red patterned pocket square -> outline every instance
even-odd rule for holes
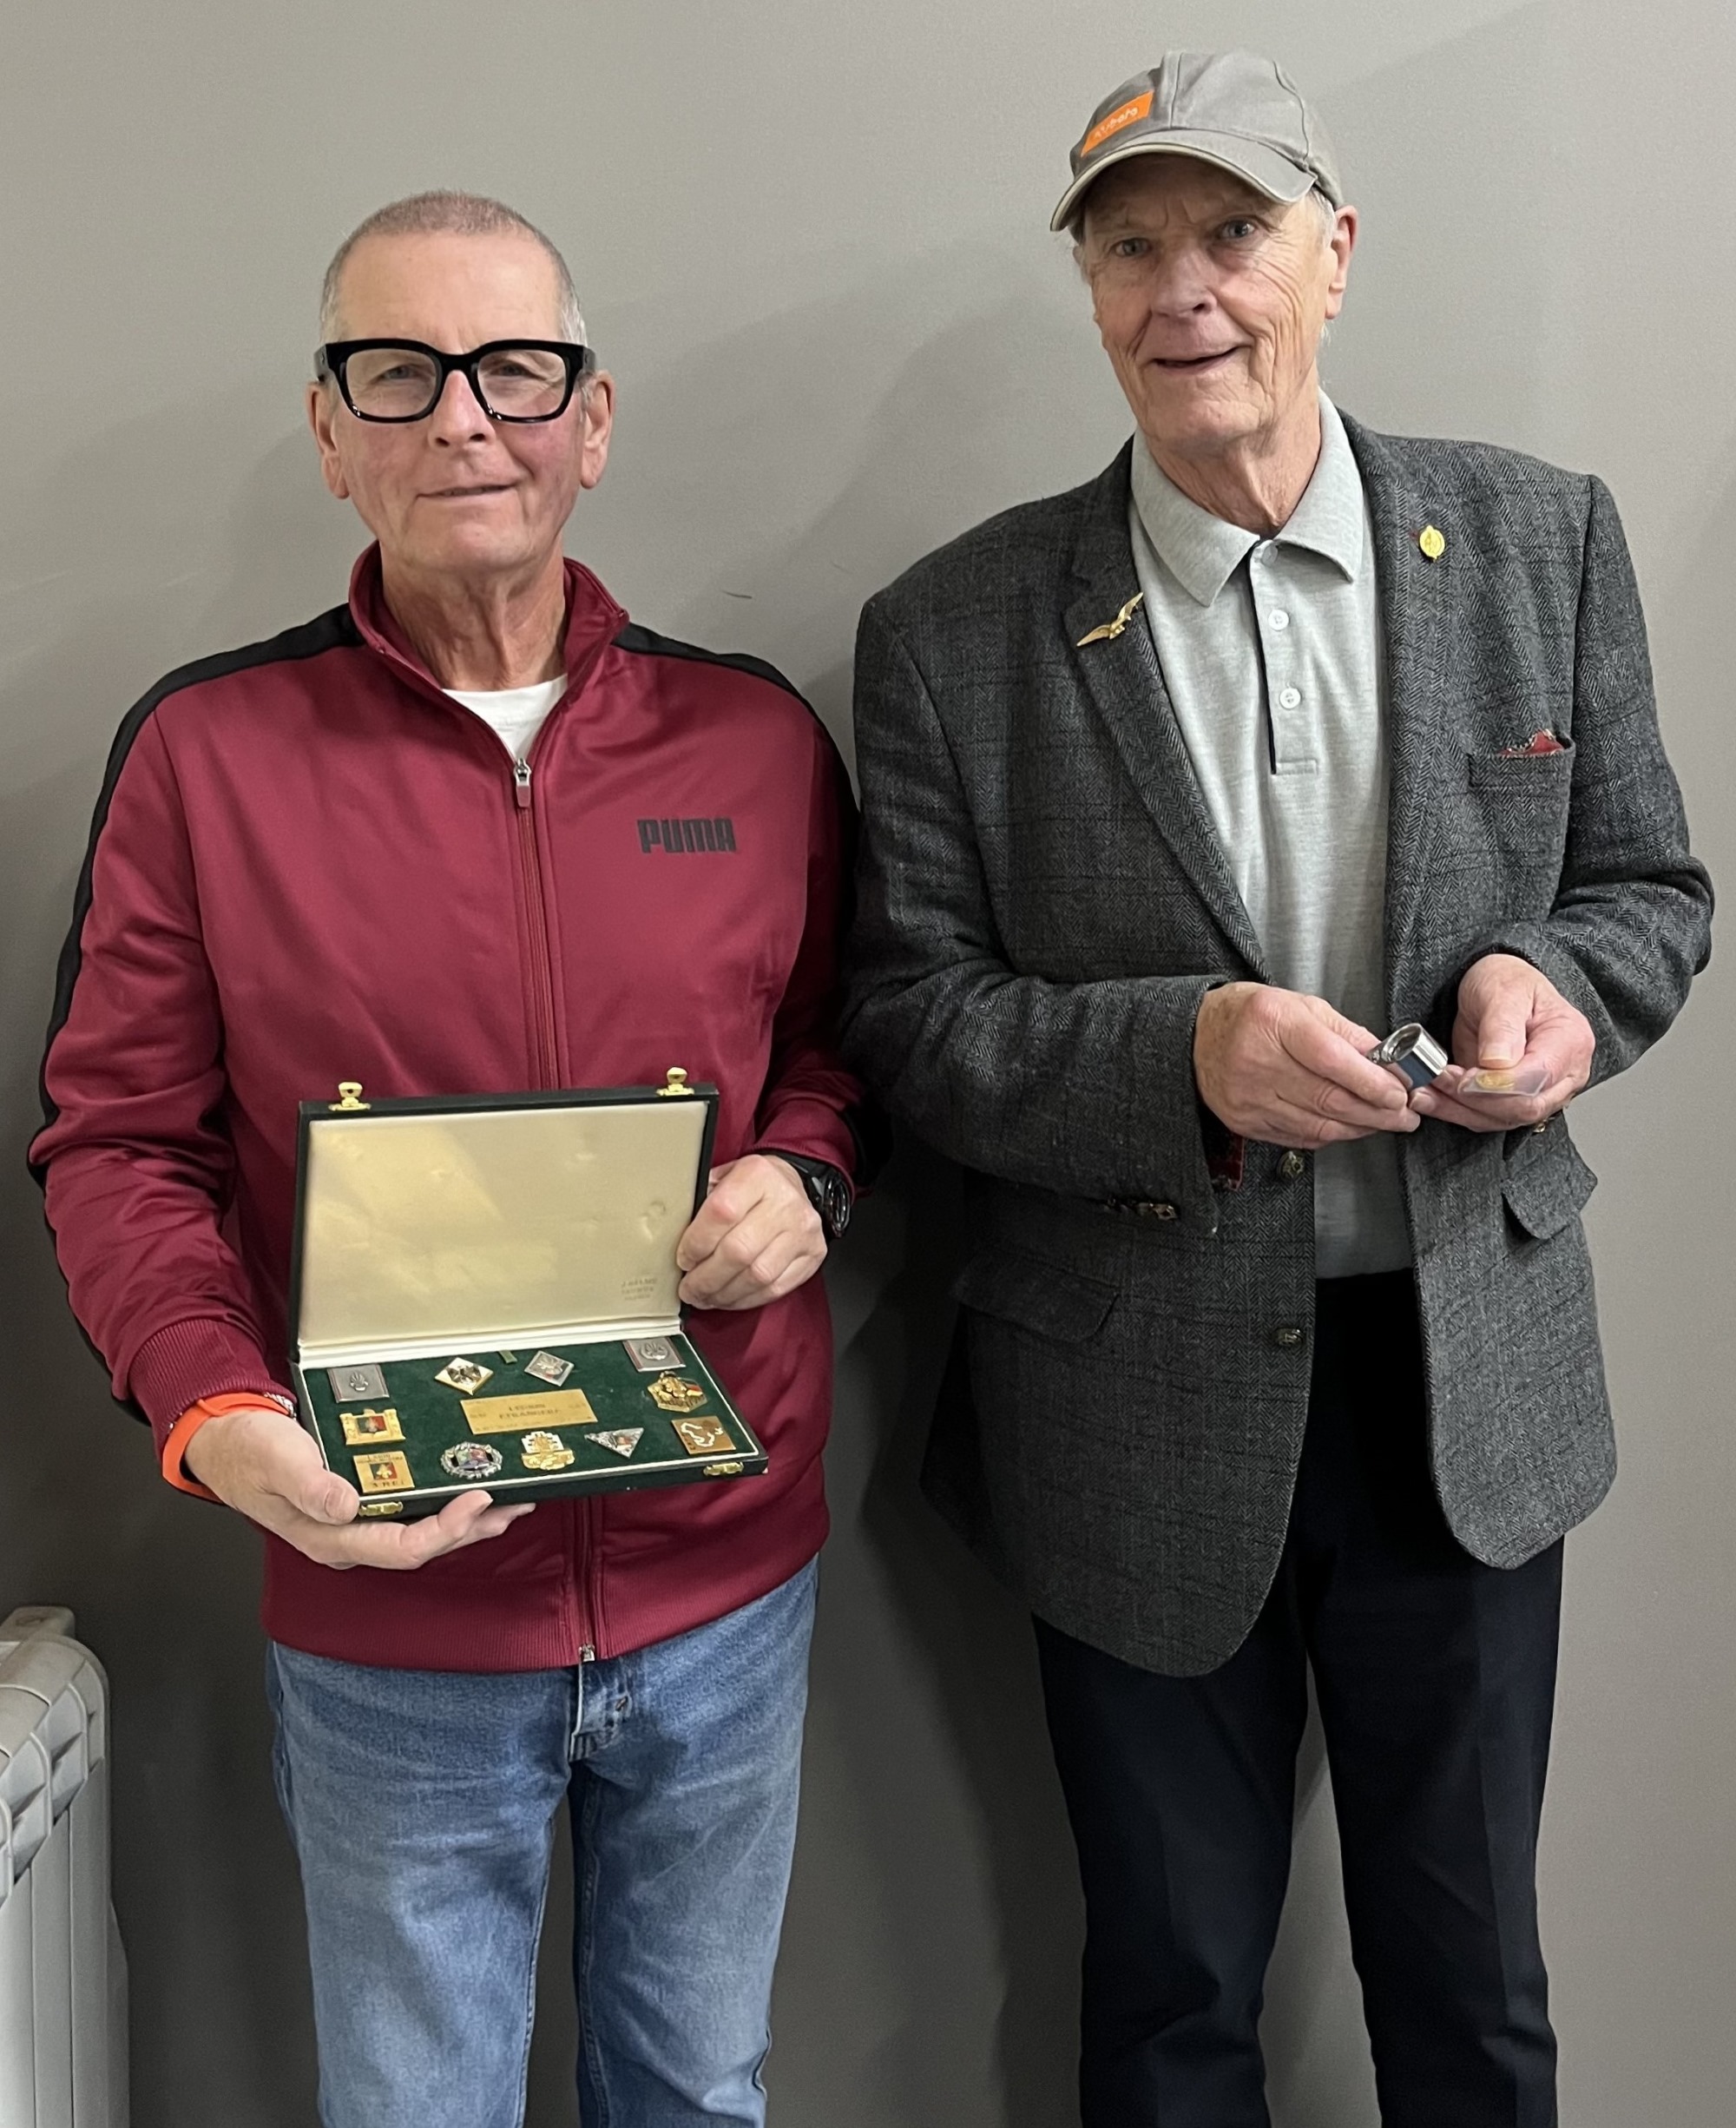
[[[1500,759],[1514,759],[1561,753],[1566,750],[1564,744],[1552,731],[1546,728],[1534,733],[1524,744],[1503,748]]]

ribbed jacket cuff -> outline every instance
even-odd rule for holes
[[[160,1458],[176,1422],[198,1400],[225,1393],[250,1392],[284,1397],[292,1393],[274,1380],[270,1366],[253,1339],[234,1326],[218,1318],[194,1317],[168,1326],[148,1339],[133,1360],[126,1387],[150,1421]]]
[[[827,1162],[839,1169],[856,1190],[857,1145],[848,1124],[836,1109],[822,1100],[791,1099],[765,1118],[749,1152],[786,1151]]]

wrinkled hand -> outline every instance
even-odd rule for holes
[[[182,1461],[185,1469],[220,1499],[319,1564],[339,1569],[359,1565],[407,1571],[448,1552],[499,1536],[512,1522],[531,1511],[531,1505],[493,1506],[485,1491],[466,1492],[431,1517],[404,1525],[357,1520],[359,1496],[353,1486],[325,1467],[312,1438],[280,1407],[261,1405],[232,1411],[206,1420],[191,1440]]]
[[[1451,1047],[1453,1062],[1430,1088],[1417,1090],[1410,1100],[1417,1112],[1478,1131],[1491,1132],[1535,1125],[1558,1111],[1588,1080],[1595,1053],[1595,1036],[1588,1020],[1531,964],[1516,956],[1496,953],[1476,961],[1461,980]],[[1547,1073],[1542,1090],[1530,1096],[1454,1096],[1470,1071],[1522,1069]]]
[[[1231,1130],[1243,1136],[1286,1146],[1311,1149],[1384,1131],[1404,1133],[1419,1127],[1401,1081],[1366,1056],[1380,1038],[1340,1014],[1325,1000],[1265,985],[1238,982],[1208,992],[1202,999],[1194,1034],[1195,1084],[1207,1106]]]
[[[685,1275],[679,1290],[682,1301],[706,1309],[752,1309],[793,1291],[819,1269],[826,1254],[825,1230],[794,1169],[775,1156],[749,1155],[712,1171],[710,1193],[678,1244],[675,1261]]]

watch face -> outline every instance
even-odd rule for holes
[[[848,1187],[840,1178],[832,1178],[825,1184],[825,1205],[823,1216],[835,1235],[842,1235],[849,1224],[852,1208]]]

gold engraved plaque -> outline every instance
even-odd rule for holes
[[[596,1423],[596,1414],[583,1390],[551,1391],[504,1395],[486,1399],[464,1399],[463,1407],[468,1425],[475,1433],[516,1433]]]
[[[355,1459],[358,1487],[365,1494],[385,1492],[411,1489],[414,1482],[407,1456],[399,1451],[357,1455]]]

